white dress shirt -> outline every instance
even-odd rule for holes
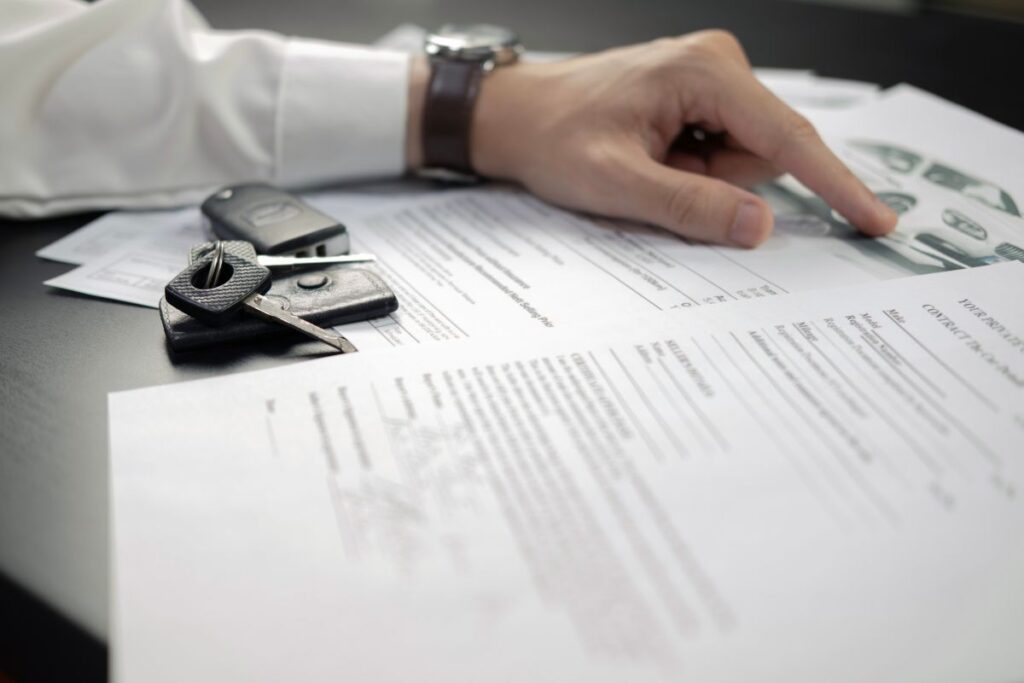
[[[0,215],[41,216],[87,209],[171,206],[197,202],[221,185],[258,179],[289,187],[399,174],[403,171],[409,58],[403,53],[329,42],[291,38],[261,31],[212,31],[188,0],[100,0],[90,5],[77,0],[0,0]]]

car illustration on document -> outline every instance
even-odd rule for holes
[[[918,274],[975,267],[1010,260],[1024,261],[1024,223],[1018,203],[1009,192],[974,175],[901,146],[885,142],[856,139],[846,141],[837,151],[877,196],[900,217],[897,230],[881,239],[862,239],[845,219],[799,183],[787,178],[773,185],[765,194],[775,206],[781,218],[806,234],[814,221],[817,234],[830,234],[843,238],[864,254],[909,273]]]

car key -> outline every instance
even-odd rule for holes
[[[343,353],[356,352],[356,347],[343,336],[324,329],[290,313],[272,300],[263,296],[271,286],[270,270],[255,261],[244,258],[221,244],[220,253],[220,271],[207,287],[210,270],[217,258],[217,250],[192,263],[165,286],[165,298],[169,304],[208,325],[217,326],[226,323],[242,311],[286,326],[322,342]]]
[[[252,242],[259,254],[292,254],[296,256],[322,256],[347,254],[349,250],[349,238],[346,226],[313,208],[297,197],[267,184],[254,183],[222,188],[206,199],[201,206],[201,212],[214,235],[223,240],[242,240]]]
[[[249,242],[237,240],[220,241],[229,250],[234,250],[236,254],[249,260],[255,260],[261,265],[273,269],[297,269],[337,264],[364,263],[376,261],[376,256],[372,254],[354,254],[334,256],[316,256],[308,257],[269,255],[257,254],[253,245]],[[194,262],[211,253],[215,253],[218,242],[214,241],[199,244],[192,247],[190,251],[190,262]],[[215,277],[217,272],[212,268],[208,273]]]
[[[297,269],[309,267],[316,267],[326,265],[373,262],[377,260],[375,255],[366,253],[329,256],[310,256],[306,257],[296,256],[257,255],[257,262],[271,269]]]

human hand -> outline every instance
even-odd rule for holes
[[[474,168],[483,175],[514,181],[552,203],[588,212],[649,222],[696,240],[752,247],[769,237],[773,223],[771,210],[761,198],[744,189],[786,171],[794,175],[867,235],[882,235],[892,230],[898,218],[871,193],[824,144],[811,124],[768,91],[753,75],[742,48],[733,36],[723,31],[705,31],[551,63],[523,63],[499,69],[485,77],[474,115],[470,149]],[[681,150],[676,141],[695,126],[722,143],[714,150]]]

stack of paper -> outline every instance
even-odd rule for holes
[[[281,369],[113,395],[110,401],[114,548],[113,659],[118,680],[220,680],[525,681],[788,680],[1006,681],[1024,673],[1024,567],[1021,441],[1024,437],[1024,311],[1005,294],[1024,288],[1024,264],[1013,264],[663,315],[619,334],[554,334],[321,360]]]
[[[491,681],[1006,681],[1024,678],[1024,500],[1024,310],[1016,299],[1024,287],[1024,135],[906,85],[887,90],[795,72],[760,71],[763,82],[814,118],[835,150],[902,218],[892,237],[867,240],[790,177],[763,189],[776,210],[776,232],[765,245],[750,251],[695,244],[651,227],[572,215],[508,187],[427,193],[418,188],[319,194],[309,200],[348,223],[355,250],[374,252],[402,307],[388,318],[343,328],[363,352],[266,371],[111,395],[110,404],[113,548],[112,661],[117,681]],[[85,264],[52,284],[151,306],[189,243],[200,238],[196,211],[110,214],[41,254]],[[420,39],[415,26],[386,37],[392,47]]]

